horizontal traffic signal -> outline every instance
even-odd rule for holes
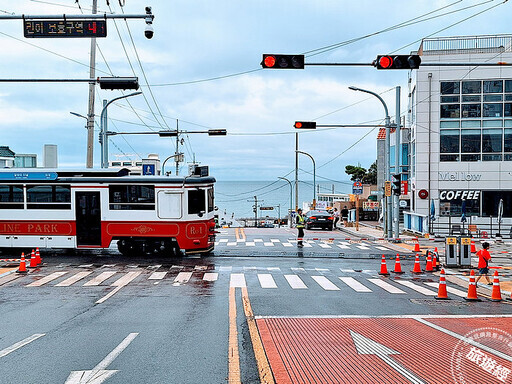
[[[97,81],[99,84],[101,89],[116,90],[136,90],[139,88],[138,77],[97,77]]]
[[[223,136],[227,135],[227,130],[225,129],[209,129],[208,131],[208,135],[211,136]]]
[[[296,121],[294,125],[295,128],[298,129],[316,129],[316,122],[298,121]]]
[[[262,68],[281,69],[304,69],[304,55],[295,55],[273,54],[263,54],[263,58],[261,64]]]
[[[418,55],[379,55],[375,61],[374,65],[378,69],[419,69],[421,62],[421,57]]]

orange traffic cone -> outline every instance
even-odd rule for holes
[[[417,242],[415,243],[414,252],[420,252],[420,249],[419,242]]]
[[[433,271],[432,264],[432,259],[430,255],[430,254],[427,256],[426,267],[425,271],[427,272],[431,272]]]
[[[438,271],[438,262],[436,253],[433,253],[432,256],[432,266],[433,270]]]
[[[383,253],[381,261],[381,269],[379,273],[381,275],[389,275],[388,271],[387,270],[385,255]]]
[[[468,287],[468,294],[465,300],[470,301],[480,301],[477,296],[476,286],[475,279],[475,274],[474,270],[471,270],[470,275],[470,279]]]
[[[21,258],[21,260],[19,268],[16,272],[17,273],[27,273],[25,258],[24,253],[22,253]]]
[[[34,250],[32,250],[31,255],[30,261],[29,268],[35,268],[37,267],[37,263]]]
[[[475,242],[473,241],[471,241],[471,245],[470,250],[471,253],[476,253],[476,249]]]
[[[438,290],[438,294],[435,298],[439,300],[448,300],[449,298],[447,294],[446,282],[445,275],[445,271],[443,268],[441,271],[439,285]]]
[[[401,274],[404,273],[401,268],[400,260],[399,255],[397,252],[396,258],[394,270],[392,272],[397,274]]]
[[[417,274],[421,274],[422,272],[420,264],[419,256],[417,253],[416,255],[414,267],[412,273]]]
[[[42,260],[40,256],[39,248],[36,248],[36,261],[38,265],[42,263]]]
[[[493,286],[491,300],[497,302],[502,301],[501,292],[500,286],[499,277],[498,271],[495,271],[493,276],[494,276],[493,282]]]

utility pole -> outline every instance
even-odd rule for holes
[[[299,136],[297,132],[295,134],[295,212],[299,211],[298,210],[298,199],[299,201],[298,194],[298,158],[299,140]]]
[[[258,215],[257,216],[258,203],[257,205],[258,201],[257,196],[254,196],[254,201],[255,201],[254,205],[255,221],[255,227],[257,227]]]
[[[401,171],[400,164],[400,147],[401,143],[400,136],[400,125],[401,121],[400,116],[400,99],[401,87],[397,85],[396,90],[396,119],[395,142],[395,174],[399,175]],[[393,194],[394,206],[393,220],[394,236],[395,238],[399,238],[399,196],[398,192]]]
[[[87,144],[86,167],[89,168],[93,168],[93,152],[94,130],[94,122],[95,114],[94,116],[95,93],[95,82],[89,82],[89,99],[87,121]],[[96,38],[92,36],[91,40],[90,63],[90,74],[89,78],[94,80],[95,76],[95,68],[96,46]],[[97,0],[93,0],[92,9],[92,14],[97,14]]]
[[[175,153],[176,157],[175,158],[176,166],[176,170],[175,175],[178,176],[179,170],[179,161],[180,163],[179,154],[179,123],[177,119],[176,124],[176,148]]]

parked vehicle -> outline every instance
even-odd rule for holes
[[[333,216],[326,211],[312,210],[306,213],[305,222],[305,228],[310,229],[315,227],[329,230],[333,230],[333,220],[334,220]]]

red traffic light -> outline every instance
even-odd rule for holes
[[[274,54],[263,54],[263,56],[261,64],[262,68],[281,69],[304,69],[304,55],[296,55]]]
[[[393,58],[389,56],[381,56],[379,60],[379,66],[384,69],[387,69],[391,67],[393,63]]]
[[[271,55],[269,55],[263,58],[265,59],[263,60],[264,64],[265,67],[270,68],[274,67],[276,60],[275,56]]]
[[[298,121],[296,121],[294,125],[295,128],[298,129],[316,129],[316,122]]]

